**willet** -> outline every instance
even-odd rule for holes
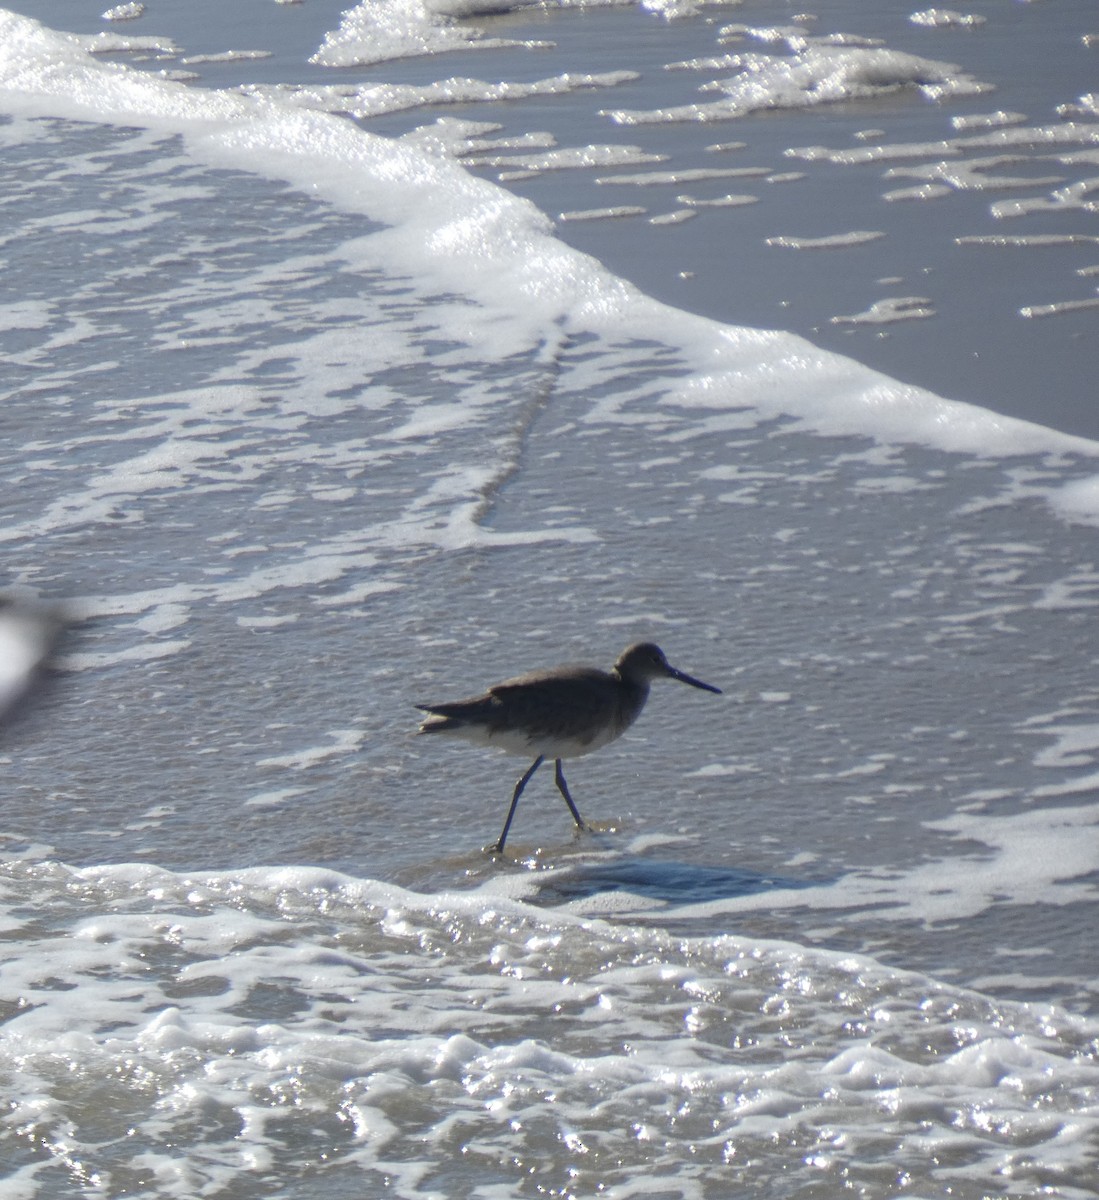
[[[455,702],[415,706],[431,715],[421,724],[420,732],[450,734],[480,745],[494,746],[515,755],[536,755],[532,764],[516,783],[506,820],[494,851],[502,853],[522,790],[546,758],[555,759],[557,785],[579,829],[587,828],[567,788],[561,760],[590,754],[618,737],[638,718],[647,700],[652,679],[669,678],[718,694],[722,691],[671,666],[660,648],[652,643],[637,643],[625,649],[609,672],[585,666],[567,666],[530,672],[490,687],[483,695]]]

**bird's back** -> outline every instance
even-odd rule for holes
[[[452,733],[472,741],[496,746],[516,754],[541,754],[558,759],[587,755],[621,735],[640,713],[648,693],[648,687],[624,682],[615,675],[590,667],[566,666],[522,675],[493,686],[486,694],[458,702],[420,706],[432,715],[421,727],[423,732]]]

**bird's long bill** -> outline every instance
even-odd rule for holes
[[[722,694],[722,690],[716,686],[706,683],[691,676],[675,668],[669,666],[668,670],[669,676],[688,685],[717,694]]]

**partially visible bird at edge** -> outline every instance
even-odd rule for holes
[[[555,781],[579,830],[587,828],[570,794],[561,761],[590,754],[622,735],[642,713],[654,679],[668,678],[720,695],[722,690],[671,666],[661,648],[650,642],[632,644],[621,653],[610,672],[584,666],[567,666],[535,671],[493,685],[482,695],[454,702],[416,705],[429,715],[420,726],[420,734],[446,734],[522,756],[534,754],[534,761],[516,784],[502,832],[493,849],[502,855],[520,795],[541,764],[548,758],[555,759]]]

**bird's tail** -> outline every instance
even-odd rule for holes
[[[442,704],[440,705],[415,705],[417,709],[430,715],[420,724],[419,733],[426,733],[453,732],[464,726],[469,722],[452,710],[458,706]]]

